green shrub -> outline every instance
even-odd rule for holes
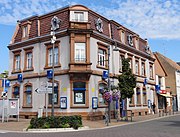
[[[82,126],[82,120],[81,116],[75,115],[73,116],[51,116],[39,118],[32,118],[30,122],[30,126],[27,128],[66,128],[73,127],[71,128],[77,129]]]

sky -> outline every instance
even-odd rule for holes
[[[180,62],[180,0],[0,0],[0,63],[1,61],[0,69],[0,73],[4,72],[4,70],[9,70],[9,52],[7,47],[9,44],[14,33],[17,20],[21,20],[28,17],[35,15],[42,15],[55,10],[63,7],[69,5],[81,4],[98,13],[109,19],[115,20],[117,22],[138,34],[143,38],[147,38],[151,49],[154,52],[158,52],[162,54],[176,62]]]

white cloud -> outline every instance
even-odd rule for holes
[[[128,28],[139,34],[143,37],[152,38],[177,39],[180,39],[180,9],[179,11],[180,4],[180,0],[108,0],[104,1],[104,3],[93,0],[90,3],[88,0],[82,3],[87,3],[86,6],[91,9],[99,13],[108,18],[116,21]],[[36,14],[41,15],[57,9],[67,5],[72,5],[81,2],[81,0],[23,0],[0,0],[0,24],[11,24],[15,25],[17,20],[20,20]]]

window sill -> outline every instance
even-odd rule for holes
[[[104,67],[102,66],[96,65],[97,68],[104,69],[108,70],[108,67]]]
[[[81,108],[90,108],[87,106],[71,106],[70,108],[78,109]]]
[[[147,104],[143,104],[143,106],[147,106]]]
[[[143,105],[139,104],[136,104],[136,107],[141,107]]]
[[[23,72],[35,71],[34,70],[34,68],[30,68],[32,69],[24,69]]]
[[[59,65],[55,65],[54,68],[57,68],[61,67],[61,64],[57,64]],[[45,66],[44,69],[48,69],[52,68],[52,66]]]
[[[69,65],[92,65],[92,63],[88,62],[71,62],[73,63],[69,63]]]
[[[21,73],[21,70],[16,71],[14,70],[10,73],[12,74]]]

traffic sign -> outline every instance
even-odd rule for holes
[[[52,90],[51,90],[47,88],[40,88],[42,89],[38,88],[34,90],[36,91],[34,92],[37,92],[39,94],[52,93]]]

